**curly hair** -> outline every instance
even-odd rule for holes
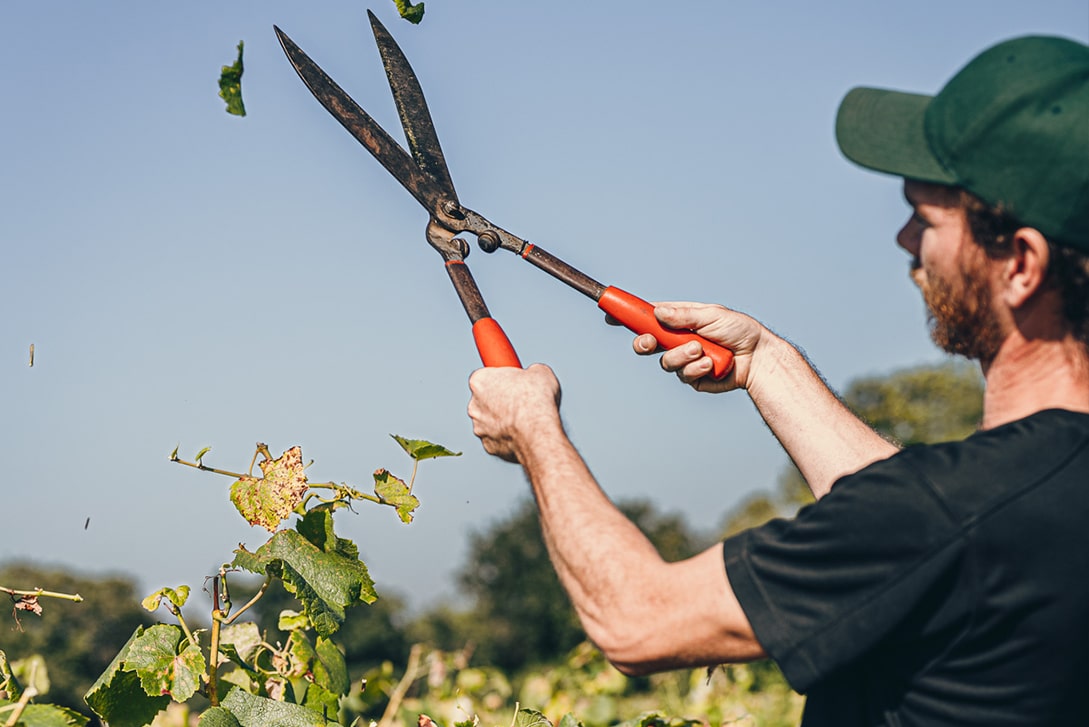
[[[1089,349],[1089,255],[1071,247],[1061,245],[1049,240],[1049,263],[1045,285],[1059,291],[1062,302],[1063,315],[1072,332],[1081,343]],[[996,206],[989,205],[967,191],[960,190],[960,206],[965,210],[969,226],[974,239],[990,258],[1003,258],[1011,255],[1014,233],[1024,226],[1000,205]]]

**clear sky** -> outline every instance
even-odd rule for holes
[[[277,453],[297,443],[314,462],[309,477],[368,486],[378,466],[407,476],[411,464],[387,434],[435,440],[465,455],[422,464],[416,489],[424,504],[410,527],[385,508],[365,507],[341,517],[340,532],[356,541],[382,592],[399,592],[419,607],[451,593],[468,535],[510,512],[528,490],[519,471],[482,453],[465,414],[468,375],[478,364],[469,327],[436,253],[425,243],[423,210],[313,99],[285,60],[271,29],[278,24],[398,139],[402,135],[362,3],[266,0],[158,3],[124,2],[3,2],[0,53],[0,270],[0,441],[5,449],[0,560],[27,558],[93,573],[128,572],[147,590],[186,582],[198,588],[241,541],[254,548],[265,536],[244,526],[225,497],[230,481],[168,463],[176,444],[185,456],[211,445],[206,464],[245,470],[258,440]],[[832,385],[942,358],[926,337],[923,310],[893,238],[906,213],[897,181],[857,169],[839,156],[832,133],[841,96],[858,84],[934,93],[967,59],[1001,39],[1034,32],[1089,40],[1089,5],[1084,0],[851,2],[429,1],[422,26],[400,20],[390,0],[369,2],[402,46],[422,81],[462,203],[602,280],[650,299],[709,299],[749,312],[804,348]],[[786,459],[744,395],[699,396],[630,351],[630,334],[605,325],[594,303],[507,253],[483,254],[475,248],[468,261],[494,314],[526,362],[550,362],[564,384],[564,414],[572,437],[611,497],[644,497],[708,530],[746,494],[773,487]],[[245,40],[245,119],[227,115],[216,91],[220,66],[233,62],[237,41]]]

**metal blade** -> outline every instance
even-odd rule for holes
[[[406,151],[365,111],[353,100],[304,52],[278,27],[273,27],[286,55],[300,77],[318,101],[427,209],[435,216],[447,217],[442,212],[443,202],[451,198],[454,191],[445,189],[436,179],[423,171]]]
[[[420,83],[403,52],[387,30],[372,12],[367,10],[371,25],[410,150],[418,166],[445,188],[449,197],[457,202],[454,187]]]

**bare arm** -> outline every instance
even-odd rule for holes
[[[824,497],[838,478],[895,453],[897,449],[852,413],[830,389],[797,349],[750,317],[720,306],[691,303],[666,303],[656,308],[655,313],[661,322],[670,327],[692,329],[709,340],[720,343],[735,352],[735,369],[727,378],[717,382],[707,377],[711,363],[694,342],[662,354],[662,368],[677,373],[680,379],[701,391],[718,392],[741,388],[746,389],[761,415],[806,479],[815,497]],[[654,353],[658,345],[652,336],[636,337],[634,348],[640,354]]]
[[[719,545],[690,559],[672,564],[664,561],[644,535],[608,499],[563,431],[559,413],[559,385],[549,368],[537,364],[524,371],[516,369],[481,369],[469,379],[473,395],[469,408],[476,433],[489,453],[521,463],[532,484],[550,557],[589,637],[619,669],[629,674],[755,659],[765,655],[729,585]]]

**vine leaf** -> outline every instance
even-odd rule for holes
[[[332,531],[332,514],[326,509],[313,509],[298,522],[297,529],[279,531],[267,542],[252,553],[240,546],[231,565],[255,573],[281,578],[285,588],[303,604],[303,610],[320,636],[328,637],[337,631],[344,620],[346,607],[372,603],[378,598],[365,564],[358,559],[358,549],[351,541],[337,537]]]
[[[262,638],[258,625],[250,621],[226,626],[221,631],[220,651],[232,662],[249,672],[257,673],[252,664],[262,642]]]
[[[16,724],[20,727],[82,727],[88,723],[89,719],[85,716],[68,708],[54,705],[42,704],[28,704],[22,711]],[[6,707],[16,704],[8,700],[0,699],[0,707]],[[9,710],[0,710],[0,715],[9,715]]]
[[[129,655],[133,645],[145,632],[144,627],[139,626],[108,667],[85,694],[84,699],[94,712],[112,727],[142,727],[150,723],[159,712],[166,708],[170,701],[170,696],[156,695],[149,697],[141,687],[139,676],[131,671],[123,671],[123,665]]]
[[[161,602],[165,597],[174,607],[181,608],[187,601],[190,591],[190,586],[183,585],[176,589],[165,587],[153,593],[144,599],[141,603],[144,608],[149,612],[153,612],[160,606]]]
[[[229,66],[222,66],[221,74],[219,80],[219,95],[226,103],[226,109],[227,113],[244,117],[246,113],[241,92],[241,79],[244,71],[243,62],[243,53],[244,43],[240,40],[237,47],[238,54],[235,63]]]
[[[15,601],[13,611],[26,611],[35,615],[41,616],[43,610],[39,602],[39,596],[31,594],[24,594]]]
[[[260,462],[263,477],[257,478],[247,475],[234,482],[230,489],[230,499],[245,519],[252,525],[260,525],[270,532],[274,532],[283,520],[290,515],[302,500],[309,486],[304,471],[301,448],[296,446],[287,450],[277,459],[266,459]]]
[[[345,657],[334,642],[326,638],[318,637],[315,646],[315,659],[312,671],[315,683],[333,695],[338,695],[348,692],[350,684]]]
[[[212,707],[202,713],[198,723],[198,727],[241,727],[241,724],[230,711],[222,707]]]
[[[454,452],[441,445],[424,440],[410,439],[391,434],[390,436],[396,441],[413,460],[424,460],[438,457],[457,456],[461,456],[462,452]]]
[[[383,503],[395,507],[399,517],[406,524],[411,522],[413,518],[413,512],[418,508],[420,503],[417,497],[411,494],[406,483],[392,474],[385,468],[374,471],[375,493]]]
[[[422,20],[424,13],[424,2],[414,4],[409,0],[393,0],[401,17],[414,24],[419,24]]]
[[[188,641],[179,627],[165,624],[158,624],[150,628],[132,642],[123,667],[124,671],[135,671],[140,678],[142,687],[148,696],[167,695],[179,702],[184,702],[194,695],[200,684],[200,677],[204,673],[206,665],[202,652]],[[184,646],[179,650],[179,646],[184,640]]]
[[[552,727],[552,723],[540,712],[535,710],[523,708],[519,710],[513,723],[513,727]]]
[[[214,715],[214,721],[205,722],[203,718],[200,723],[201,727],[235,727],[266,727],[271,724],[280,727],[339,727],[338,723],[328,721],[315,711],[301,706],[257,696],[236,688],[231,690],[221,702],[222,711],[228,713],[234,721],[222,721],[226,718],[218,714]]]

